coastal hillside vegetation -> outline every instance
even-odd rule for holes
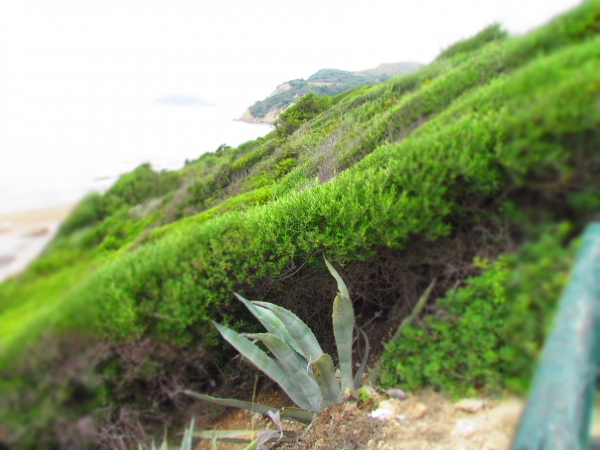
[[[263,119],[269,112],[278,111],[283,111],[300,98],[309,93],[330,96],[335,95],[359,86],[375,84],[388,80],[393,77],[413,72],[420,68],[422,64],[407,62],[403,63],[383,64],[376,68],[358,72],[352,72],[335,69],[321,69],[305,80],[301,79],[290,80],[282,85],[271,95],[262,101],[258,101],[247,110],[256,119]]]
[[[416,72],[373,85],[362,85],[330,97],[311,91],[284,112],[272,133],[234,148],[225,146],[187,162],[181,170],[157,172],[146,164],[121,177],[105,194],[91,193],[74,210],[43,255],[22,274],[0,285],[0,441],[15,448],[129,448],[180,427],[203,407],[176,392],[186,389],[251,400],[255,372],[245,367],[210,322],[215,321],[235,330],[258,331],[254,319],[232,293],[282,306],[305,320],[320,342],[333,342],[331,310],[337,287],[322,259],[331,260],[351,291],[357,324],[366,332],[372,345],[371,378],[384,387],[398,386],[412,391],[428,387],[454,396],[526,393],[534,365],[552,323],[553,310],[570,271],[583,227],[600,216],[600,0],[589,0],[528,35],[512,38],[497,24],[444,50],[436,60]],[[393,342],[388,341],[434,279],[436,283],[420,316]]]

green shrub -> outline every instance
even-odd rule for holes
[[[567,280],[567,274],[573,262],[576,245],[564,247],[562,243],[571,228],[564,226],[553,232],[544,234],[540,241],[524,245],[518,252],[500,256],[496,262],[475,261],[484,273],[466,281],[463,287],[449,291],[444,298],[438,300],[435,314],[427,316],[419,325],[403,330],[400,342],[387,344],[382,359],[383,371],[380,379],[385,386],[402,385],[411,390],[427,386],[457,395],[475,395],[481,392],[496,393],[507,387],[518,392],[526,390],[543,343],[549,330],[556,303]]]
[[[450,58],[460,53],[472,52],[493,41],[500,41],[505,39],[509,35],[506,31],[502,29],[499,24],[494,24],[487,27],[476,35],[474,37],[457,42],[442,52],[437,59]]]
[[[57,234],[58,238],[64,237],[71,234],[77,230],[93,224],[100,220],[102,214],[101,209],[102,195],[96,192],[93,192],[85,197],[75,208],[70,214],[68,218],[64,221],[62,223]]]
[[[276,123],[278,133],[283,136],[288,136],[292,134],[304,123],[305,123],[332,106],[331,98],[327,96],[320,96],[310,92],[304,96],[280,115]]]
[[[118,181],[106,192],[101,201],[103,218],[119,210],[124,206],[133,206],[155,197],[160,197],[178,188],[181,183],[181,175],[177,172],[172,172],[164,171],[158,172],[154,171],[148,163],[144,163],[133,171],[120,177]]]

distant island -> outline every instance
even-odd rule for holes
[[[178,106],[215,106],[210,103],[206,101],[201,98],[192,96],[184,95],[170,95],[157,100],[156,103],[162,104],[166,104]]]
[[[300,79],[291,80],[280,85],[265,99],[257,102],[246,110],[239,120],[252,123],[262,123],[273,124],[284,110],[293,104],[295,100],[310,92],[322,95],[334,95],[358,86],[381,83],[395,76],[400,76],[418,70],[423,64],[412,62],[400,62],[398,63],[384,63],[375,68],[356,72],[352,72],[335,69],[321,69],[306,80]]]

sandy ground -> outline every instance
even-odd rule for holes
[[[351,401],[328,407],[308,428],[289,422],[284,422],[284,428],[302,435],[302,443],[280,445],[276,448],[295,450],[315,449],[322,450],[342,449],[347,450],[377,449],[384,450],[509,450],[525,404],[525,399],[510,397],[499,399],[472,399],[453,401],[446,396],[433,392],[421,392],[402,401],[374,393],[369,401]],[[250,430],[274,429],[273,423],[259,415],[240,410],[233,411],[214,418],[212,423],[199,421],[199,429],[229,429]],[[591,435],[597,437],[600,432],[600,423],[597,410],[596,417],[592,425]],[[208,450],[212,447],[210,441],[200,441],[195,448],[199,450]],[[240,449],[244,446],[220,443],[218,448],[224,450]],[[379,413],[383,410],[390,412],[384,420]]]
[[[54,236],[60,224],[70,213],[75,205],[64,205],[45,209],[16,213],[0,215],[0,282],[23,271],[31,261],[39,255]]]

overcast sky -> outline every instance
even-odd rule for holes
[[[49,111],[85,104],[106,107],[147,102],[171,94],[195,95],[218,105],[238,108],[241,115],[245,107],[266,96],[281,82],[296,78],[306,78],[322,67],[355,70],[371,68],[383,62],[414,61],[428,63],[443,49],[459,39],[469,37],[496,20],[514,33],[523,33],[581,2],[574,0],[411,0],[327,1],[221,0],[217,1],[89,0],[2,0],[0,4],[0,107],[6,113],[19,110],[25,115],[33,107]]]

